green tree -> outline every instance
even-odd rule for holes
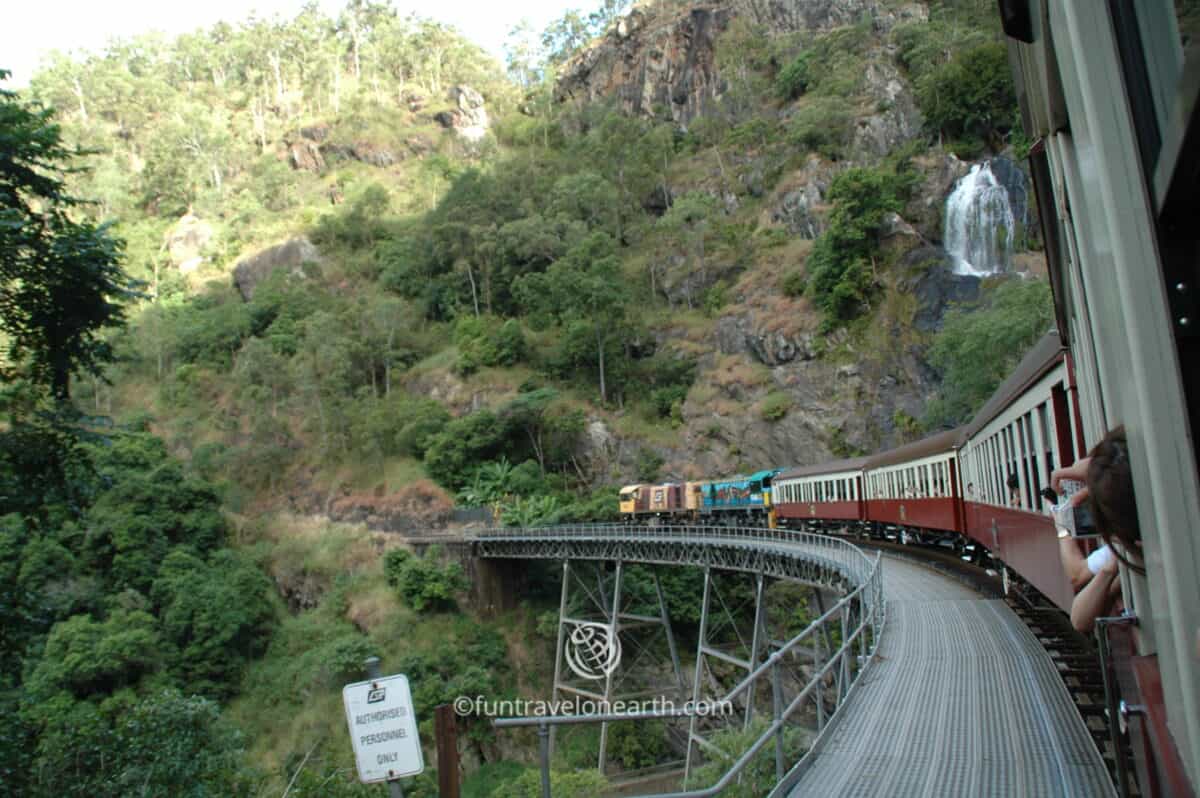
[[[716,199],[708,194],[700,192],[689,192],[675,200],[671,207],[657,222],[656,226],[670,236],[672,240],[681,244],[688,257],[688,272],[697,275],[699,284],[704,287],[707,281],[706,240],[717,205]],[[686,284],[686,294],[689,308],[694,306],[690,279]]]
[[[1016,99],[1005,44],[998,42],[988,42],[958,53],[952,60],[934,69],[917,82],[916,96],[930,129],[952,139],[974,136],[996,148],[1003,145],[1002,133],[1010,128],[1015,118]]]
[[[149,594],[159,614],[161,634],[179,651],[171,664],[173,672],[190,691],[214,697],[227,698],[236,688],[245,662],[264,651],[274,620],[273,610],[268,599],[273,587],[267,577],[251,563],[224,549],[214,554],[209,563],[179,547],[165,558]]]
[[[910,174],[865,168],[852,168],[837,176],[830,187],[828,198],[834,207],[827,230],[817,241],[807,259],[807,292],[825,315],[828,326],[857,316],[868,303],[877,280],[879,239],[887,213],[897,213],[902,209],[911,179]]]
[[[614,240],[605,233],[597,231],[592,233],[543,273],[529,275],[521,279],[516,290],[518,296],[527,308],[558,320],[581,319],[591,323],[598,366],[599,392],[602,403],[608,400],[606,377],[606,356],[609,348],[621,333],[627,310],[629,290],[621,270]]]
[[[0,330],[8,339],[8,355],[0,377],[11,381],[18,372],[47,388],[58,401],[69,399],[71,374],[81,371],[97,374],[114,355],[102,332],[124,324],[123,302],[134,296],[133,287],[119,265],[121,245],[105,227],[77,220],[71,215],[82,203],[68,193],[64,178],[73,171],[69,161],[79,154],[63,144],[61,128],[53,122],[53,111],[30,108],[12,91],[0,89]],[[0,80],[8,73],[0,69]]]
[[[1024,355],[1054,324],[1052,294],[1049,285],[1042,280],[1009,278],[987,293],[977,307],[958,307],[948,312],[942,330],[937,334],[929,351],[929,360],[943,375],[940,395],[927,409],[925,423],[927,427],[953,426],[967,421],[995,391]]]

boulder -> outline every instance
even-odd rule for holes
[[[172,264],[182,273],[194,272],[203,262],[203,251],[213,237],[212,225],[198,217],[190,210],[167,232],[165,242]]]
[[[238,262],[233,271],[233,281],[244,301],[250,301],[258,284],[280,269],[286,270],[290,275],[300,278],[305,277],[305,264],[320,263],[320,256],[314,245],[306,237],[298,237],[263,250]]]
[[[483,138],[490,126],[490,120],[482,95],[467,85],[457,85],[450,90],[450,99],[456,105],[452,109],[435,114],[434,119],[444,128],[455,131],[462,137],[472,141],[477,141]]]

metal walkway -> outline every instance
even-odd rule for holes
[[[807,761],[790,796],[956,796],[1009,798],[1013,796],[1114,796],[1106,768],[1053,664],[1032,633],[1002,601],[984,599],[966,587],[930,569],[895,558],[885,560],[884,581],[888,617],[875,662]]]

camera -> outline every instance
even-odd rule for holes
[[[1079,505],[1056,507],[1054,513],[1055,523],[1059,528],[1068,530],[1072,536],[1078,538],[1099,536],[1090,507],[1086,502]]]

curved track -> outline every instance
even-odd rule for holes
[[[813,754],[801,764],[800,779],[789,796],[1056,796],[1101,796],[1114,795],[1107,771],[1054,665],[1033,634],[1002,601],[989,600],[944,575],[905,560],[885,558],[884,581],[888,618],[873,667],[864,677]]]

